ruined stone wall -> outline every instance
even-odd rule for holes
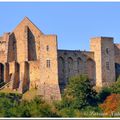
[[[8,58],[9,58],[8,62],[15,60],[19,62],[25,61],[30,60],[28,61],[35,60],[39,59],[39,55],[40,55],[39,51],[40,47],[39,41],[40,35],[43,33],[29,20],[27,19],[29,18],[25,18],[14,30],[11,34],[9,46],[9,51]],[[10,57],[13,56],[12,58]]]
[[[16,48],[17,50],[16,43],[16,39],[14,33],[11,33],[9,36],[8,47],[7,60],[7,62],[17,61],[17,51]]]
[[[37,90],[40,79],[40,60],[36,61],[29,61],[29,73],[30,85],[30,89],[35,88],[36,88]]]
[[[84,74],[87,75],[93,84],[95,83],[95,70],[94,53],[92,52],[83,51],[67,50],[58,50],[58,68],[59,82],[61,90],[63,90],[67,83],[69,78],[76,75],[80,75]]]
[[[98,37],[96,38],[92,38],[91,41],[90,48],[91,46],[91,51],[93,51],[95,55],[94,54],[94,58],[96,63],[96,86],[99,87],[108,86],[112,84],[115,80],[115,68],[114,53],[114,49],[113,38],[103,37]]]
[[[7,54],[8,50],[7,52],[8,48],[7,50],[8,46],[9,33],[4,33],[3,37],[0,37],[0,63],[4,63],[7,62]]]

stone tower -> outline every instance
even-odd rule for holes
[[[101,88],[99,87],[107,86],[111,85],[115,80],[115,69],[114,54],[114,49],[113,38],[107,37],[95,37],[97,38],[92,38],[91,41],[90,45],[91,49],[91,51],[95,52],[94,53],[94,57],[96,66],[96,87]]]
[[[41,95],[46,99],[52,100],[52,99],[56,100],[61,99],[59,86],[58,83],[58,71],[57,54],[57,36],[55,35],[42,35],[40,38],[40,80],[39,89],[40,87],[39,93],[40,91],[39,95]]]

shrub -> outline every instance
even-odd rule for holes
[[[107,87],[102,88],[101,90],[97,95],[97,99],[99,103],[103,103],[107,96],[109,96],[112,92],[111,88]]]

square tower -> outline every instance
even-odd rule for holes
[[[40,81],[38,94],[44,97],[44,99],[49,100],[60,100],[61,98],[59,86],[58,81],[58,71],[57,50],[57,36],[55,35],[41,35],[40,40]]]
[[[111,85],[115,80],[115,69],[114,54],[114,49],[113,38],[107,37],[95,37],[97,38],[92,38],[91,41],[90,45],[91,51],[95,52],[94,53],[94,57],[96,66],[96,87],[101,88],[99,87],[107,86]]]

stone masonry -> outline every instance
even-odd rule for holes
[[[114,44],[113,38],[107,37],[100,37],[92,38],[90,44],[91,51],[69,50],[59,50],[57,44],[57,35],[46,35],[41,31],[26,17],[25,17],[12,32],[8,33],[4,33],[0,38],[0,82],[7,84],[8,89],[15,90],[21,93],[25,93],[27,91],[31,89],[36,89],[38,94],[43,97],[47,100],[61,100],[61,93],[64,89],[67,84],[70,77],[77,75],[83,74],[87,75],[93,85],[97,87],[109,86],[114,82],[120,74],[120,44]]]

